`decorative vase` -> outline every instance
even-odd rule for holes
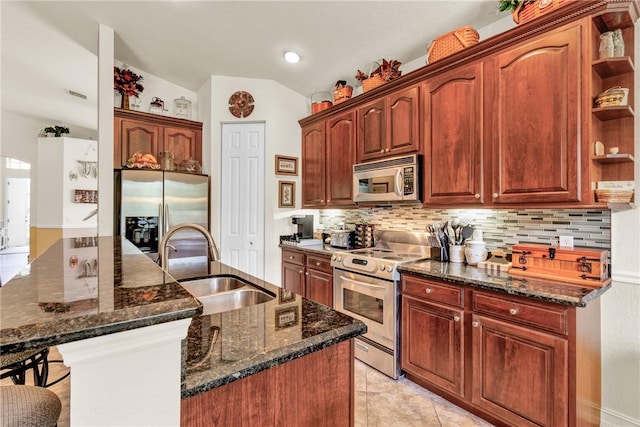
[[[121,108],[124,109],[130,109],[129,96],[126,92],[122,94],[122,101]]]

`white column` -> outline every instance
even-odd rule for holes
[[[191,319],[189,318],[59,345],[57,345],[65,364],[71,368],[70,417],[71,426],[91,427],[96,426],[180,426],[181,358],[181,342],[186,336]]]

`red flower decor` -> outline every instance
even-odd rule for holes
[[[126,68],[120,68],[114,65],[114,89],[120,93],[136,97],[144,90],[144,86],[140,83],[143,81],[143,77]]]

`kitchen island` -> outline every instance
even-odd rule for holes
[[[294,294],[280,293],[278,287],[247,276],[220,263],[199,264],[196,269],[176,267],[176,275],[211,273],[241,275],[276,296],[271,302],[225,313],[202,315],[202,305],[183,288],[172,275],[167,274],[129,242],[118,237],[61,239],[0,290],[1,318],[0,352],[15,352],[34,347],[57,345],[72,372],[71,393],[71,425],[180,425],[181,398],[193,398],[230,383],[240,384],[249,377],[268,372],[310,358],[347,358],[352,355],[351,338],[365,332],[364,324]],[[352,386],[353,374],[351,362],[343,367],[327,364],[323,373],[327,378],[340,377],[325,369],[341,372],[342,384]],[[295,375],[277,377],[282,390],[294,390]],[[247,412],[255,411],[255,402],[250,402]]]

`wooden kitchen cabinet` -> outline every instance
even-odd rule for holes
[[[302,128],[302,208],[335,207],[354,207],[352,185],[352,167],[355,162],[356,115],[354,111],[349,111],[325,121],[317,122]]]
[[[330,255],[311,254],[307,254],[303,252],[289,249],[282,249],[282,284],[283,288],[310,299],[330,307],[334,307],[333,296],[333,269],[330,264]]]
[[[568,306],[459,285],[402,273],[401,366],[408,378],[498,426],[600,426],[600,300],[591,301],[586,307]]]
[[[582,199],[581,165],[581,113],[584,109],[580,103],[582,86],[588,83],[587,77],[582,75],[583,28],[580,20],[510,48],[491,59],[494,92],[488,94],[493,102],[488,102],[492,120],[485,124],[492,128],[491,157],[493,171],[491,196],[493,204],[578,202]]]
[[[483,117],[484,109],[480,108],[484,99],[483,62],[478,62],[459,68],[453,69],[427,81],[424,86],[424,154],[424,206],[441,204],[468,205],[480,205],[484,203],[483,180],[484,166],[482,154],[485,143],[483,135]]]
[[[463,375],[464,359],[464,312],[462,308],[445,305],[439,297],[459,293],[459,289],[446,285],[409,277],[403,283],[401,334],[401,367],[405,372],[413,374],[450,392],[460,396],[464,396],[464,379]]]
[[[135,152],[152,153],[159,161],[162,151],[170,151],[173,155],[177,165],[190,157],[202,164],[202,123],[189,120],[181,119],[136,111],[114,108],[114,168],[120,168],[126,165],[127,161]]]
[[[382,98],[373,101],[358,108],[358,144],[357,161],[361,162],[420,151],[420,106],[419,101],[420,85],[407,88],[397,91]]]

